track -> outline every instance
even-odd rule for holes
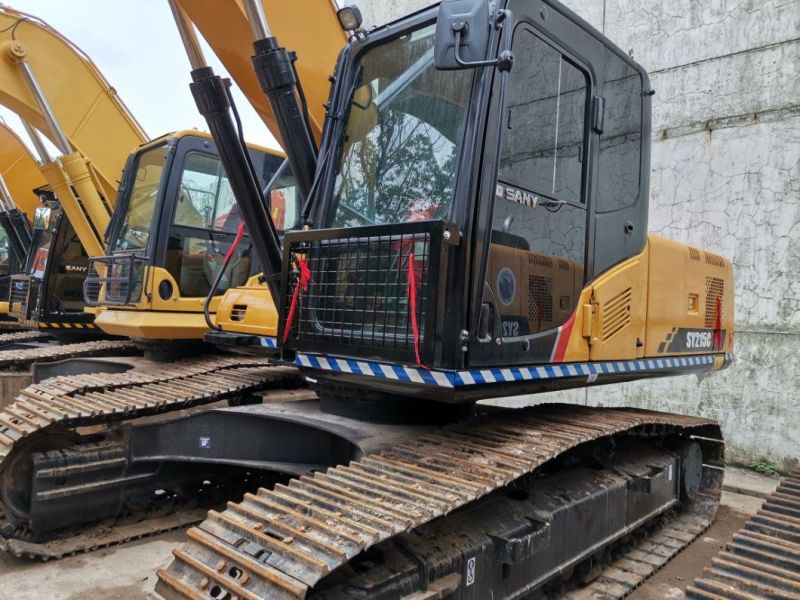
[[[717,557],[712,560],[712,567],[705,569],[703,576],[687,587],[686,600],[745,600],[768,599],[800,599],[800,468],[781,483],[773,494],[769,496],[760,509]]]
[[[83,533],[65,538],[42,543],[35,543],[19,540],[0,538],[0,549],[19,558],[39,559],[44,561],[60,559],[68,556],[85,553],[182,528],[198,523],[206,516],[207,508],[194,508],[193,509],[179,510],[166,515],[155,514],[151,516],[143,515],[118,521],[103,523]]]
[[[159,570],[159,589],[171,597],[204,598],[212,597],[265,598],[304,598],[321,580],[373,546],[424,525],[469,504],[533,472],[560,455],[583,444],[621,434],[662,435],[680,430],[709,439],[711,461],[721,466],[719,429],[711,420],[628,409],[599,409],[559,405],[543,406],[475,418],[426,435],[387,451],[318,473],[245,496],[243,503],[229,503],[225,512],[210,511],[207,520],[187,532],[190,540],[184,549],[174,551],[175,559],[167,570]],[[716,483],[710,487],[708,502],[697,502],[696,533],[680,541],[679,548],[689,543],[712,521],[720,486]],[[639,581],[659,566],[639,567]],[[639,583],[631,581],[629,590]]]
[[[656,531],[636,543],[630,544],[615,554],[611,561],[591,583],[569,591],[561,596],[564,600],[601,600],[609,598],[624,598],[630,594],[706,531],[713,522],[716,509],[716,498],[705,498],[703,502],[692,510],[673,518],[665,518]]]
[[[49,333],[43,331],[31,330],[25,330],[23,331],[16,331],[8,333],[4,333],[0,334],[0,347],[14,344],[34,342],[44,341],[52,337]]]
[[[121,356],[138,354],[139,351],[134,343],[126,341],[102,340],[95,340],[86,342],[63,344],[44,345],[38,348],[24,349],[0,350],[0,369],[16,371],[25,369],[34,363],[51,362],[78,357],[85,357],[107,355]]]
[[[14,402],[0,411],[0,477],[4,485],[15,485],[13,473],[9,473],[14,457],[24,452],[25,444],[51,431],[90,426],[96,427],[238,397],[270,387],[282,386],[295,387],[301,379],[295,368],[271,366],[265,359],[231,356],[214,356],[181,361],[158,367],[115,374],[64,376],[51,378],[22,390]],[[53,558],[116,543],[187,524],[185,516],[178,516],[135,527],[123,527],[105,537],[97,532],[48,543],[34,543],[27,538],[24,524],[6,522],[0,546],[18,556]],[[0,512],[6,514],[8,510],[0,503]]]

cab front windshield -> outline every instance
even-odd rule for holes
[[[111,249],[126,251],[141,251],[146,250],[154,218],[160,183],[169,147],[165,144],[145,151],[138,157],[134,177],[125,207],[124,218],[114,239],[109,240]]]
[[[441,71],[434,68],[433,53],[435,25],[429,25],[366,51],[356,67],[358,74],[350,104],[342,150],[336,173],[333,202],[326,221],[328,227],[371,225],[446,218],[451,206],[455,172],[461,147],[471,80],[474,74],[472,70]]]

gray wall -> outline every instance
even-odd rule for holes
[[[707,416],[721,420],[728,443],[728,461],[746,463],[763,456],[788,469],[800,456],[800,187],[800,0],[572,0],[566,4],[627,51],[649,71],[654,86],[650,230],[721,254],[733,260],[736,282],[736,363],[726,371],[709,376],[690,376],[595,388],[567,394],[517,398],[514,404],[560,399],[596,405],[630,405]],[[423,0],[363,0],[360,5],[368,24],[378,24],[429,4]]]

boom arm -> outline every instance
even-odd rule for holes
[[[339,52],[347,40],[336,16],[336,8],[331,0],[318,0],[288,3],[283,0],[261,0],[264,11],[268,18],[272,33],[284,46],[298,52],[295,67],[307,100],[310,125],[317,142],[320,141],[329,87],[328,79],[333,71]],[[250,58],[253,54],[253,35],[241,0],[176,0],[188,19],[195,25],[272,133],[284,147],[274,114],[266,97],[259,86]]]
[[[38,199],[33,190],[46,185],[46,181],[41,173],[35,159],[23,142],[12,129],[0,122],[0,173],[17,208],[26,215],[29,220],[33,220],[34,212],[38,204]]]
[[[115,199],[119,174],[130,150],[146,141],[145,133],[89,58],[73,44],[41,20],[6,6],[0,6],[0,103],[20,116],[23,120],[45,134],[58,148],[63,155],[57,162],[42,165],[42,171],[55,192],[87,251],[93,254],[103,254],[102,234],[108,224]]]
[[[32,221],[37,203],[37,197],[33,190],[47,184],[35,160],[19,137],[4,123],[0,123],[0,225],[5,229],[10,249],[19,264],[24,261],[31,243],[31,232],[30,221]]]

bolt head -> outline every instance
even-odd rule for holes
[[[501,338],[499,337],[498,336],[495,340],[495,342],[497,346],[501,346],[502,344],[503,343]]]
[[[18,41],[13,41],[9,46],[9,50],[11,54],[17,57],[22,58],[26,56],[26,50],[24,44]]]
[[[446,240],[448,240],[451,238],[451,234],[449,230],[445,230],[443,234],[443,238]]]

